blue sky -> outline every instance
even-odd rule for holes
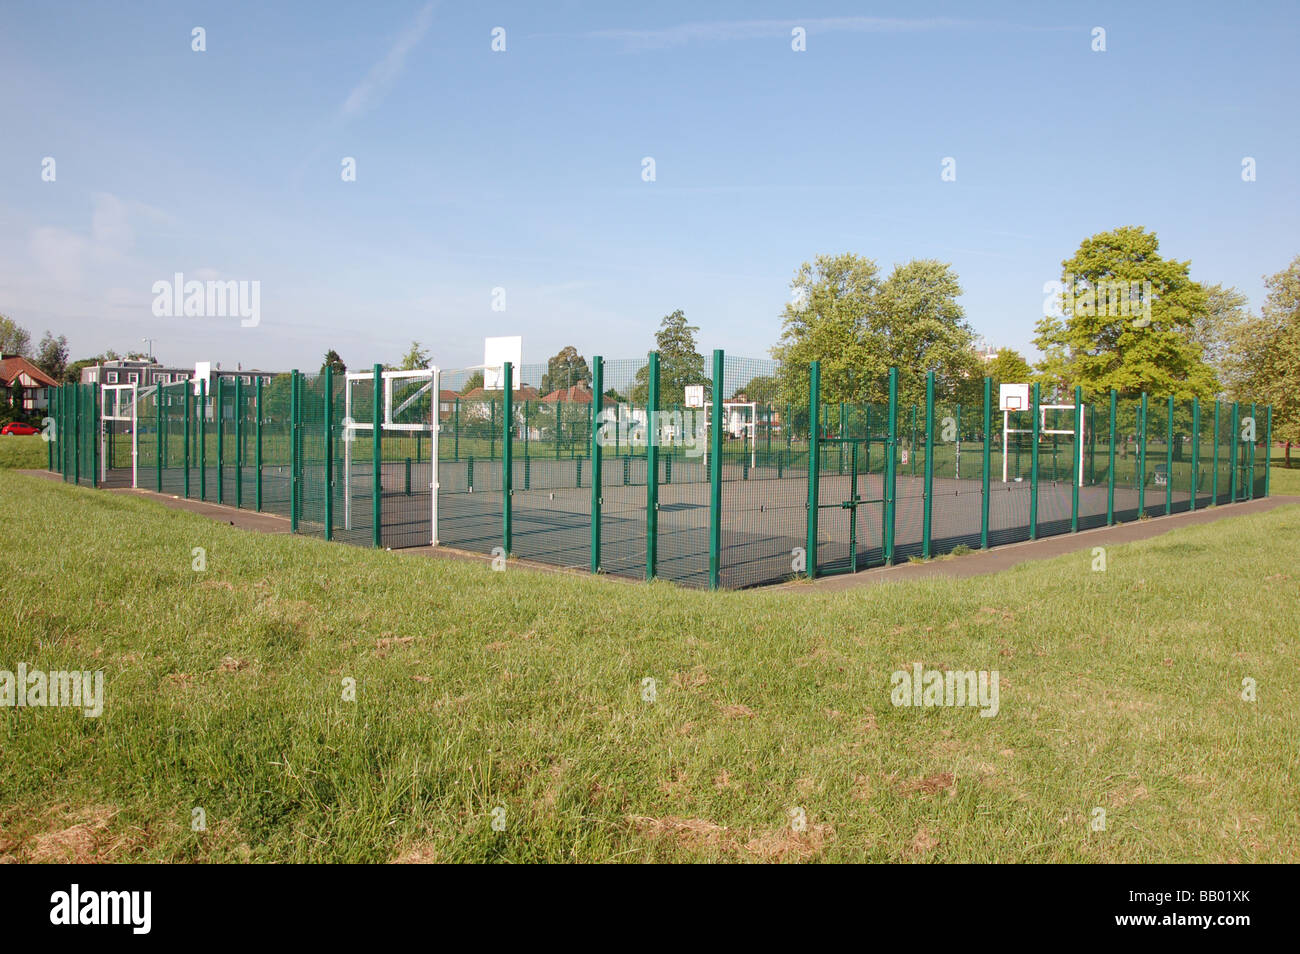
[[[0,308],[39,337],[46,328],[68,336],[73,356],[137,348],[147,335],[164,361],[314,370],[330,346],[353,368],[397,359],[415,337],[448,369],[481,362],[484,335],[523,334],[525,363],[539,362],[566,344],[613,358],[644,354],[663,314],[680,307],[700,329],[701,348],[759,357],[776,341],[793,271],[819,253],[858,252],[882,267],[924,256],[953,263],[969,321],[990,343],[1028,350],[1048,282],[1086,235],[1129,223],[1157,230],[1164,255],[1191,260],[1193,278],[1238,286],[1259,307],[1263,281],[1300,253],[1295,4],[957,3],[188,3],[77,4],[8,2],[0,12]],[[242,328],[237,318],[154,317],[152,284],[174,275],[261,282],[261,323]],[[357,182],[340,180],[342,157],[356,157]],[[792,27],[806,28],[807,51],[791,50]],[[1244,156],[1256,158],[1257,182],[1241,181]],[[507,51],[491,51],[491,30],[505,27]],[[941,181],[942,158],[956,159],[957,181]],[[1106,53],[1090,49],[1095,26],[1106,28]],[[656,182],[641,181],[644,156],[656,160]],[[206,30],[206,52],[191,50],[193,27]],[[43,158],[56,159],[56,181],[42,181]],[[493,288],[506,289],[506,311],[492,310]]]

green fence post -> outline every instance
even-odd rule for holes
[[[989,549],[990,482],[992,413],[992,378],[987,376],[984,380],[983,444],[982,457],[981,537],[981,549]]]
[[[1147,418],[1148,396],[1144,390],[1141,395],[1139,419],[1137,424],[1138,438],[1138,501],[1139,517],[1145,516],[1145,486],[1146,466]]]
[[[207,380],[203,378],[200,382],[200,398],[198,410],[198,451],[199,467],[200,499],[206,502],[206,422],[208,402],[207,395]]]
[[[1233,402],[1231,408],[1231,426],[1230,433],[1232,452],[1229,459],[1230,466],[1229,497],[1229,502],[1236,502],[1239,491],[1239,461],[1240,457],[1239,424],[1239,406],[1238,402]]]
[[[1173,395],[1169,395],[1167,402],[1167,415],[1168,419],[1167,430],[1166,470],[1165,514],[1169,516],[1172,512],[1172,497],[1173,479],[1172,474],[1174,434],[1174,421],[1175,401]]]
[[[926,400],[924,424],[925,432],[924,497],[922,536],[922,559],[929,559],[931,555],[931,541],[933,494],[933,467],[934,395],[935,375],[934,371],[928,371],[926,379]],[[915,445],[911,453],[915,455]]]
[[[299,465],[298,430],[300,413],[299,370],[291,370],[290,421],[289,431],[290,457],[290,508],[291,532],[296,533],[298,528],[300,505],[299,482]]]
[[[723,421],[723,380],[725,368],[724,350],[717,349],[713,351],[712,415],[715,425],[710,435],[711,453],[714,465],[710,472],[709,572],[709,589],[716,590],[720,586],[720,556],[722,489],[722,469],[720,465],[720,457],[722,446],[722,428],[716,425]]]
[[[332,426],[333,404],[332,366],[327,364],[323,371],[324,385],[323,408],[323,436],[325,476],[324,485],[324,539],[330,541],[333,537],[333,488],[334,484]]]
[[[1082,400],[1082,387],[1076,384],[1075,391],[1074,451],[1072,458],[1071,485],[1072,489],[1071,498],[1072,507],[1071,516],[1071,532],[1078,532],[1079,526],[1079,499],[1080,483],[1083,472],[1083,443],[1082,439],[1084,415]]]
[[[1109,397],[1109,426],[1107,511],[1107,526],[1114,526],[1114,501],[1116,477],[1116,455],[1117,405],[1118,395],[1116,390],[1111,389]]]
[[[817,570],[820,451],[820,443],[818,439],[818,423],[820,419],[820,361],[812,361],[810,365],[809,404],[808,490],[807,497],[807,534],[805,556],[805,569],[809,580],[815,579]]]
[[[508,558],[512,551],[512,503],[513,481],[513,443],[512,439],[513,399],[513,370],[511,362],[503,362],[503,434],[502,478],[503,498],[503,542],[505,554]]]
[[[1271,429],[1272,406],[1270,404],[1266,406],[1266,437],[1265,444],[1266,448],[1265,455],[1266,461],[1265,465],[1264,486],[1263,497],[1270,497],[1271,452],[1272,454]]]
[[[256,404],[255,449],[255,496],[256,510],[261,512],[263,508],[263,481],[262,477],[263,463],[263,378],[259,375],[257,379],[255,400]]]
[[[191,423],[190,417],[191,413],[191,387],[187,381],[184,386],[183,400],[184,422],[183,434],[184,438],[184,498],[189,499],[191,492],[190,468],[191,464],[191,445],[190,441]]]
[[[453,431],[454,437],[454,459],[459,461],[459,445],[460,429],[459,425],[460,409],[461,400],[458,396],[454,402],[454,427]]]
[[[659,352],[650,352],[648,370],[647,428],[648,439],[646,452],[647,486],[646,530],[646,579],[654,579],[657,570],[658,476],[659,447],[657,410],[659,406]],[[715,430],[723,423],[715,419],[713,425]],[[721,468],[721,461],[715,458],[714,467]]]
[[[603,358],[598,355],[593,358],[592,369],[592,418],[590,451],[591,461],[591,573],[601,573],[601,515],[603,482],[602,477],[602,448],[600,436],[601,421],[600,416],[603,410]]]
[[[1192,403],[1192,436],[1191,459],[1192,464],[1191,491],[1189,509],[1194,512],[1197,505],[1197,495],[1199,488],[1199,445],[1200,419],[1199,398],[1193,396]]]
[[[1245,491],[1245,499],[1250,500],[1255,499],[1255,447],[1260,440],[1260,416],[1258,414],[1256,402],[1251,402],[1251,445],[1247,451],[1251,458],[1251,480]],[[99,413],[99,402],[95,402],[95,413]]]
[[[160,384],[155,384],[156,428],[155,438],[156,460],[156,489],[161,494],[163,487],[162,477],[163,459],[162,425],[163,419],[163,392]]]
[[[372,367],[372,440],[372,544],[374,548],[382,548],[382,429],[384,417],[384,392],[383,369],[381,364],[375,363]]]
[[[1038,485],[1039,479],[1039,443],[1041,427],[1039,410],[1040,400],[1040,383],[1034,382],[1032,388],[1031,404],[1032,412],[1031,482],[1030,513],[1030,540],[1037,539]]]
[[[234,413],[236,453],[235,492],[235,505],[237,509],[242,507],[242,473],[244,461],[243,448],[242,395],[242,376],[236,378],[235,383]]]
[[[224,468],[225,464],[224,451],[224,394],[225,388],[223,376],[218,376],[216,394],[216,412],[215,416],[217,429],[217,500],[218,504],[224,504]]]
[[[896,367],[891,367],[889,373],[889,414],[884,497],[883,553],[887,566],[894,563],[895,549],[897,456],[898,430],[897,426],[898,396],[898,375]]]
[[[1214,412],[1214,432],[1212,446],[1212,489],[1210,506],[1216,506],[1218,502],[1219,476],[1220,441],[1221,417],[1221,401],[1216,398]]]

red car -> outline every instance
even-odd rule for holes
[[[10,422],[0,429],[0,435],[19,435],[26,436],[40,434],[39,428],[23,423],[17,422]]]

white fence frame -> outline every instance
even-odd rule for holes
[[[131,423],[132,488],[138,487],[138,403],[141,396],[139,384],[127,383],[128,384],[100,385],[100,443],[101,483],[107,480],[108,459],[107,448],[108,434],[111,429],[109,422]],[[122,403],[117,395],[128,390],[132,393],[129,403],[130,417],[121,413]],[[111,405],[116,413],[108,414],[109,399],[111,395],[114,399]],[[156,386],[152,388],[145,388],[146,394],[156,390]]]

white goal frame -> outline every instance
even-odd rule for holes
[[[100,444],[101,482],[107,482],[107,440],[111,422],[129,423],[131,427],[132,488],[138,487],[138,404],[140,396],[140,388],[138,384],[100,385]],[[130,391],[129,415],[123,412],[123,403],[120,396]],[[157,390],[156,386],[145,391]],[[112,413],[108,412],[111,405]]]
[[[1085,439],[1086,429],[1086,416],[1079,413],[1082,406],[1073,404],[1039,404],[1038,409],[1040,418],[1039,435],[1069,435],[1073,437],[1077,432],[1073,429],[1050,429],[1046,427],[1046,412],[1050,410],[1070,410],[1074,412],[1074,419],[1080,423],[1077,440],[1080,444]],[[1002,448],[1003,466],[1002,483],[1009,482],[1008,464],[1009,460],[1008,434],[1033,434],[1033,429],[1011,428],[1009,422],[1010,409],[1003,409],[1004,420]],[[1081,488],[1084,483],[1083,454],[1075,452],[1080,462],[1078,472],[1074,477]],[[1026,412],[1033,408],[1024,408]]]
[[[438,471],[440,419],[439,420],[441,371],[436,365],[426,369],[381,372],[383,395],[382,431],[428,432],[430,436],[430,488],[431,546],[438,546],[438,502],[439,480]],[[354,382],[369,382],[373,388],[374,371],[345,373],[344,417],[342,421],[344,449],[344,529],[352,530],[352,505],[351,482],[353,456],[352,445],[358,433],[374,431],[374,421],[355,421],[352,416],[352,399]],[[393,416],[399,414],[426,393],[430,393],[430,419],[424,422],[396,423]],[[428,382],[394,409],[393,404],[393,382],[401,380],[424,380]],[[372,475],[372,480],[382,480],[382,473]]]
[[[750,408],[749,419],[741,425],[748,433],[750,440],[750,469],[756,469],[757,425],[757,414],[758,402],[733,402],[723,401],[724,425],[731,409],[736,408]],[[706,429],[705,434],[705,448],[704,459],[707,468],[709,450],[711,446],[711,428],[716,425],[712,418],[712,402],[706,399],[704,407]]]

